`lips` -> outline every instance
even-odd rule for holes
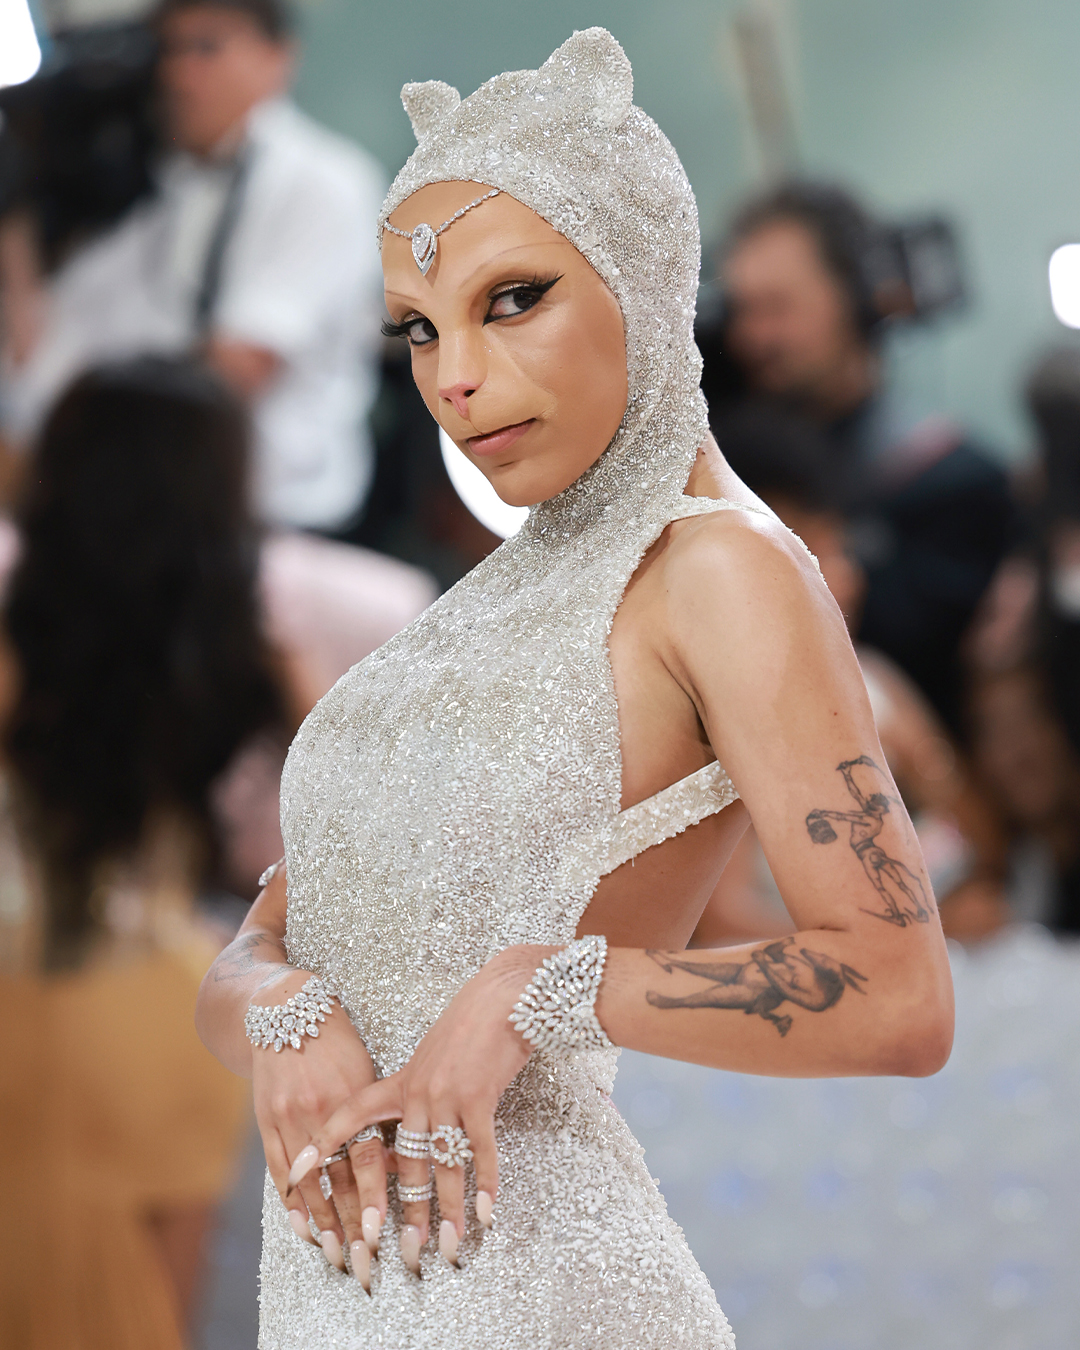
[[[519,439],[534,424],[535,418],[523,422],[504,427],[493,432],[468,438],[467,443],[471,452],[479,456],[496,454],[503,451]]]

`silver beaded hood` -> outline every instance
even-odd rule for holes
[[[576,32],[537,70],[500,73],[463,101],[457,90],[440,81],[405,84],[401,95],[419,144],[392,184],[379,217],[379,239],[388,216],[419,188],[441,181],[471,181],[500,189],[535,211],[578,249],[612,290],[624,315],[630,392],[626,416],[609,452],[619,457],[653,414],[690,416],[695,451],[707,432],[705,405],[698,391],[701,363],[692,335],[700,262],[698,216],[693,192],[674,148],[655,123],[633,103],[633,70],[620,44],[602,27]]]

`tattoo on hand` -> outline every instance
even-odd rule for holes
[[[868,756],[861,756],[836,766],[858,808],[854,811],[814,810],[807,815],[805,823],[811,839],[815,844],[827,845],[836,841],[838,836],[831,822],[840,822],[850,827],[850,847],[861,863],[868,878],[884,903],[885,912],[875,908],[862,911],[901,927],[914,923],[928,923],[933,902],[920,878],[903,863],[888,856],[877,841],[890,809],[890,798],[882,792],[864,793],[855,780],[854,769],[862,765],[880,774],[881,770]]]
[[[282,945],[262,933],[254,932],[234,940],[219,956],[213,966],[215,983],[242,977],[269,961],[279,962],[285,958],[285,953]],[[262,955],[256,955],[263,945],[267,949]]]
[[[666,973],[681,970],[708,981],[710,986],[698,993],[675,998],[647,990],[647,1003],[658,1008],[710,1008],[742,1011],[748,1015],[757,1015],[774,1024],[783,1038],[793,1024],[791,1015],[775,1016],[775,1009],[786,1001],[813,1012],[823,1012],[837,1003],[848,987],[864,993],[858,981],[867,982],[865,976],[828,955],[794,947],[794,938],[787,937],[750,953],[749,959],[726,962],[689,960],[652,950],[646,952]]]

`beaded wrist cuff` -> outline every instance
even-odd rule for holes
[[[562,951],[545,959],[511,1013],[509,1020],[535,1048],[556,1052],[613,1048],[612,1043],[597,1018],[594,1007],[606,960],[607,944],[604,936],[586,936],[573,942]]]
[[[319,976],[311,976],[298,993],[282,1004],[267,1007],[250,1005],[245,1015],[245,1029],[249,1040],[255,1048],[272,1048],[279,1052],[286,1044],[300,1050],[302,1036],[317,1038],[319,1034],[318,1023],[324,1022],[333,1009],[333,1000],[340,998],[324,984]]]

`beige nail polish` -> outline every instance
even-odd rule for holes
[[[365,1241],[355,1241],[350,1246],[350,1257],[353,1276],[370,1295],[370,1270],[371,1254]]]
[[[450,1220],[445,1219],[440,1223],[439,1238],[439,1251],[446,1260],[453,1265],[457,1266],[457,1259],[459,1239],[456,1227]]]
[[[371,1206],[363,1210],[361,1218],[363,1237],[369,1248],[372,1255],[376,1254],[378,1250],[380,1233],[382,1221],[378,1208]]]
[[[420,1238],[420,1229],[413,1225],[406,1225],[401,1229],[400,1246],[402,1258],[409,1269],[417,1276],[420,1272],[419,1254],[421,1245]]]
[[[341,1244],[335,1233],[329,1230],[323,1230],[320,1236],[320,1245],[329,1264],[343,1273],[345,1269],[344,1255]]]
[[[288,1214],[290,1224],[298,1237],[308,1243],[314,1245],[315,1240],[310,1230],[308,1219],[296,1209],[289,1209]]]
[[[290,1190],[296,1186],[319,1160],[319,1153],[313,1144],[304,1147],[294,1160],[288,1179]]]
[[[492,1224],[494,1198],[487,1192],[482,1190],[476,1193],[475,1210],[478,1222],[485,1228],[490,1228]]]

